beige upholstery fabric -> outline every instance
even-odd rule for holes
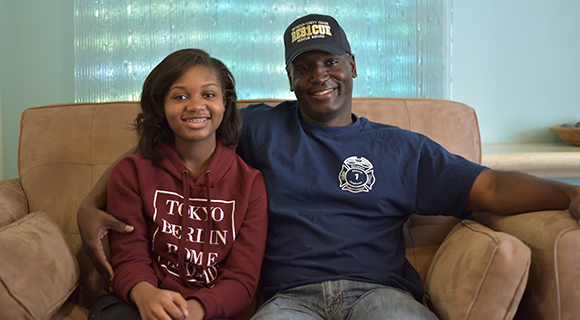
[[[51,317],[50,320],[67,320],[86,319],[88,318],[89,310],[75,303],[68,301],[66,301],[62,307],[58,311],[58,312]]]
[[[19,219],[28,213],[28,204],[26,198],[26,196],[18,179],[7,179],[0,181],[0,227],[7,225]]]
[[[3,260],[0,264],[0,280],[2,284],[0,288],[0,319],[48,319],[63,305],[76,286],[79,274],[78,267],[55,222],[42,212],[35,212],[27,215],[13,223],[0,228],[0,256]]]
[[[58,224],[68,245],[79,263],[81,272],[79,302],[86,307],[90,306],[103,291],[104,282],[84,252],[77,225],[76,213],[80,203],[89,192],[106,168],[121,155],[136,145],[135,134],[130,125],[133,121],[139,109],[138,102],[117,102],[98,104],[71,104],[47,106],[24,110],[21,121],[21,133],[19,147],[19,174],[21,183],[27,197],[30,211],[44,211]]]
[[[526,291],[521,302],[516,319],[574,320],[580,318],[580,303],[578,303],[580,296],[580,276],[580,228],[575,220],[571,219],[567,211],[543,211],[505,217],[489,213],[474,213],[473,218],[495,230],[509,233],[521,239],[533,251],[533,259]]]
[[[451,231],[435,255],[429,269],[425,283],[426,294],[437,312],[443,319],[459,320],[513,319],[526,284],[531,258],[531,252],[528,247],[515,237],[505,233],[496,232],[473,221],[464,220]]]
[[[406,256],[410,263],[412,264],[419,274],[423,283],[425,283],[426,276],[435,254],[448,234],[457,224],[460,220],[453,217],[428,217],[416,215],[412,215],[404,226],[404,231],[406,246]]]

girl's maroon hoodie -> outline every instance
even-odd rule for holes
[[[107,211],[119,219],[135,227],[133,232],[125,234],[109,232],[111,262],[114,270],[113,287],[116,294],[122,299],[130,303],[129,292],[138,282],[145,281],[159,288],[178,292],[186,299],[197,298],[206,309],[206,318],[238,318],[250,302],[256,290],[265,248],[267,229],[267,200],[265,182],[260,172],[250,167],[230,148],[219,141],[210,164],[201,176],[195,178],[180,159],[173,144],[161,144],[160,149],[166,157],[157,163],[149,160],[139,153],[123,158],[113,168],[109,179]]]

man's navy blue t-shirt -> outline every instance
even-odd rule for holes
[[[420,302],[424,293],[420,277],[405,257],[403,225],[413,213],[424,215],[450,215],[460,218],[466,218],[470,213],[463,210],[475,179],[486,168],[449,152],[426,136],[388,125],[376,123],[353,115],[354,124],[344,127],[328,127],[312,123],[302,118],[296,101],[287,101],[273,108],[263,104],[249,106],[242,111],[244,124],[238,152],[246,162],[263,173],[267,186],[270,212],[267,248],[262,273],[265,296],[269,297],[280,291],[302,285],[342,279],[383,284],[407,290]]]

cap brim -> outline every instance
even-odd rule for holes
[[[318,51],[322,51],[337,55],[342,55],[346,53],[347,51],[341,48],[335,47],[337,46],[331,46],[318,44],[315,44],[311,45],[307,45],[301,48],[292,54],[286,61],[286,67],[288,67],[297,56],[307,51],[311,51],[315,50]]]

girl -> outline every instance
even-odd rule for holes
[[[256,290],[265,247],[267,227],[267,204],[265,184],[261,173],[245,164],[234,152],[241,131],[241,119],[238,113],[233,76],[222,62],[197,49],[186,49],[169,54],[148,76],[144,84],[141,99],[141,112],[135,121],[139,139],[136,154],[121,159],[114,167],[109,180],[107,209],[112,215],[135,227],[133,232],[126,234],[111,232],[109,236],[111,261],[114,270],[113,287],[115,295],[103,295],[90,313],[110,320],[117,311],[121,319],[129,319],[127,311],[137,319],[168,319],[193,319],[240,318]]]

